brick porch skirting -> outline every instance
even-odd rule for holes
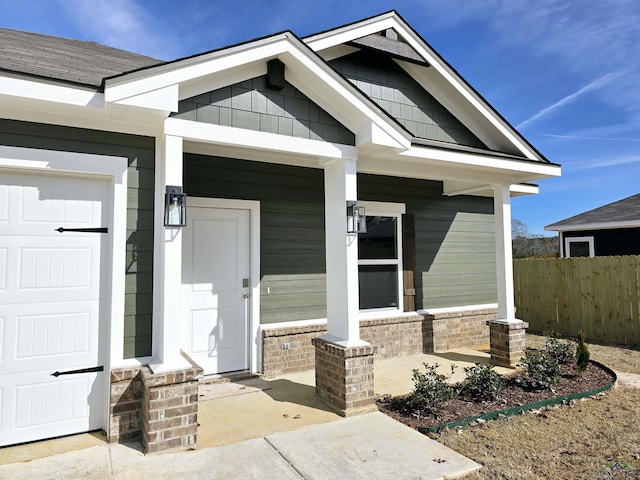
[[[483,309],[470,311],[430,314],[411,314],[393,318],[372,319],[360,320],[360,337],[376,347],[375,358],[390,358],[408,356],[421,353],[440,352],[456,348],[487,346],[489,342],[489,328],[486,321],[496,319],[497,309]],[[326,333],[326,324],[309,325],[266,329],[262,330],[263,353],[262,372],[267,377],[299,372],[315,368],[315,349],[311,340]],[[290,349],[283,349],[283,344],[290,344]]]
[[[331,343],[317,337],[311,341],[315,348],[315,365],[316,395],[343,417],[376,410],[374,395],[374,357],[375,347],[370,345],[353,347],[344,347]]]
[[[108,441],[112,443],[129,441],[137,439],[141,441],[146,453],[151,453],[192,448],[196,446],[197,430],[198,381],[202,376],[202,369],[196,367],[154,375],[146,365],[141,367],[116,368],[111,371],[111,385],[108,436]]]

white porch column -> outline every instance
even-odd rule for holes
[[[347,200],[357,200],[356,160],[333,159],[324,163],[325,195],[326,262],[327,307],[328,333],[321,339],[347,347],[369,344],[360,340],[359,333],[358,252],[357,234],[347,234],[346,207]]]
[[[166,185],[182,186],[183,170],[183,138],[165,135],[156,141],[156,171],[154,217],[154,306],[153,310],[154,320],[154,362],[150,366],[154,373],[160,373],[187,368],[191,368],[191,364],[180,353],[182,316],[181,308],[182,234],[181,228],[164,227],[164,198]]]
[[[508,185],[495,185],[494,190],[494,209],[495,229],[498,311],[498,318],[489,322],[490,352],[493,363],[500,365],[515,368],[520,360],[525,346],[525,333],[528,324],[516,318],[515,312],[512,261],[510,189]]]
[[[494,188],[494,208],[495,228],[497,288],[498,310],[498,319],[503,320],[515,320],[515,313],[513,279],[512,250],[511,225],[511,201],[509,185],[496,185]]]

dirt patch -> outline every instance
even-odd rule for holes
[[[574,394],[592,390],[611,384],[615,379],[609,372],[595,364],[591,363],[583,374],[579,374],[573,369],[569,367],[563,376],[560,383],[551,390],[529,391],[524,389],[516,383],[517,375],[503,378],[504,386],[495,401],[473,402],[457,398],[447,401],[438,411],[436,415],[418,416],[412,413],[408,405],[409,396],[385,397],[377,400],[380,411],[413,428],[422,427],[434,427],[455,421],[491,412],[520,406],[556,397]]]

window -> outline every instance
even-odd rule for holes
[[[358,235],[359,291],[359,302],[360,310],[402,310],[403,301],[402,276],[402,215],[405,211],[404,204],[400,204],[376,202],[358,202],[365,207],[367,227],[367,233]]]
[[[587,237],[565,237],[565,257],[595,257],[594,246],[594,239],[591,235]]]

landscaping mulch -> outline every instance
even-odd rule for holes
[[[550,389],[535,391],[526,390],[516,383],[517,374],[503,378],[504,385],[495,401],[475,402],[455,398],[444,403],[435,415],[421,416],[411,413],[408,404],[409,396],[389,397],[378,398],[377,402],[379,410],[393,418],[413,428],[423,427],[424,428],[435,427],[455,421],[473,417],[487,413],[525,405],[556,397],[564,396],[594,390],[609,385],[615,381],[615,377],[605,369],[591,362],[588,367],[583,373],[579,374],[573,366],[566,367],[560,383]]]

